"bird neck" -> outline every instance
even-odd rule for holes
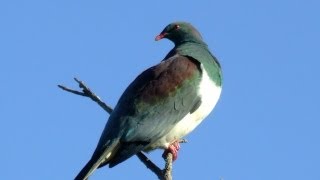
[[[184,40],[174,42],[175,46],[176,49],[178,46],[181,46],[185,44],[189,44],[200,45],[207,47],[207,44],[200,39],[192,38],[190,39],[182,39]]]
[[[184,43],[174,47],[171,52],[166,56],[169,57],[175,54],[192,57],[193,58],[200,62],[206,70],[209,76],[217,85],[221,86],[222,80],[222,76],[221,67],[218,61],[212,54],[208,48],[207,44],[203,43],[190,42],[186,42]]]
[[[207,44],[203,42],[190,41],[186,41],[184,42],[179,43],[181,44],[176,44],[174,48],[172,49],[175,51],[180,52],[184,52],[183,54],[185,53],[190,54],[194,54],[194,53],[198,54],[199,52],[197,51],[201,50],[201,53],[204,49],[205,50],[209,52]]]

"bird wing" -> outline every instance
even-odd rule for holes
[[[159,139],[165,135],[186,115],[193,112],[201,103],[200,98],[197,93],[198,87],[200,81],[201,73],[200,63],[191,57],[178,55],[177,54],[146,70],[137,77],[128,87],[120,98],[114,110],[111,114],[94,153],[89,161],[80,172],[75,179],[78,180],[87,179],[90,174],[96,169],[108,164],[112,167],[122,162],[142,150],[151,143]]]
[[[116,153],[111,159],[101,164],[100,167],[109,163],[109,166],[112,167],[144,149],[148,145],[164,136],[185,116],[199,106],[200,98],[197,93],[198,87],[200,81],[201,73],[200,63],[195,59],[185,56],[175,55],[161,62],[161,63],[146,70],[137,77],[128,87],[120,98],[118,103],[110,117],[96,149],[105,149],[106,142],[110,142],[110,139],[119,138],[121,144]]]

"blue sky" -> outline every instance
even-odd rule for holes
[[[103,110],[90,100],[61,91],[55,86],[60,83],[77,89],[73,76],[85,81],[106,103],[114,106],[127,85],[143,70],[159,62],[174,45],[167,40],[155,42],[154,38],[169,22],[181,20],[190,22],[199,29],[210,48],[222,64],[224,75],[224,87],[222,96],[213,113],[191,134],[187,138],[189,142],[182,145],[178,160],[174,164],[174,179],[248,180],[319,179],[320,156],[319,129],[320,86],[319,82],[320,2],[315,0],[283,0],[255,1],[251,0],[235,1],[229,0],[221,2],[208,0],[201,0],[192,2],[163,0],[158,2],[119,1],[115,2],[102,1],[64,0],[51,1],[47,0],[13,0],[0,2],[0,80],[1,84],[0,97],[0,125],[1,159],[0,166],[2,179],[45,179],[49,180],[72,179],[89,159],[95,147],[108,116]],[[132,158],[112,169],[106,168],[95,171],[91,179],[157,179],[136,157]],[[160,150],[150,154],[150,158],[159,165],[163,165]]]

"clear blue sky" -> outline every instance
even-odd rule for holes
[[[72,179],[89,159],[95,147],[108,116],[103,110],[90,100],[61,91],[55,86],[60,83],[77,89],[72,77],[77,77],[84,81],[104,100],[113,107],[129,83],[143,70],[159,62],[174,45],[166,40],[155,42],[154,37],[170,22],[180,20],[191,22],[199,29],[213,53],[218,57],[222,65],[224,74],[224,87],[222,96],[213,113],[188,137],[189,143],[183,144],[178,159],[174,164],[174,179],[233,180],[283,180],[320,179],[319,169],[320,165],[320,71],[320,22],[320,1],[313,0],[225,1],[200,0],[192,2],[182,1],[124,1],[110,2],[106,1],[62,0],[53,1],[45,0],[13,0],[0,2],[0,105],[1,179],[12,180],[18,179],[55,180]],[[106,168],[95,171],[92,180],[119,179],[123,180],[136,179],[157,179],[135,156],[127,161],[112,169]],[[161,151],[156,151],[149,156],[157,164],[162,165]]]

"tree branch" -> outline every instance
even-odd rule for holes
[[[156,165],[146,156],[141,152],[140,152],[136,154],[138,155],[137,156],[140,160],[141,161],[145,164],[145,166],[158,176],[159,179],[162,180],[170,180],[168,179],[164,179],[164,175],[163,170],[162,170]]]
[[[163,171],[164,174],[162,175],[164,176],[163,179],[164,180],[172,180],[172,167],[173,155],[171,153],[167,153],[167,156],[165,158],[165,167]]]
[[[73,79],[79,84],[79,86],[82,90],[82,92],[76,91],[61,85],[58,85],[59,89],[60,87],[61,89],[74,94],[79,95],[86,97],[88,97],[95,102],[99,104],[98,105],[104,109],[107,113],[111,114],[113,110],[111,107],[106,104],[95,94],[85,85],[83,81],[81,81],[76,78]]]
[[[152,171],[160,180],[172,180],[172,154],[167,152],[167,156],[165,158],[165,168],[162,170],[156,165],[145,155],[141,152],[140,152],[136,154],[140,160],[140,161],[144,163],[146,167]],[[82,93],[81,91],[74,90],[61,85],[58,85],[58,87],[65,91],[78,95],[90,98],[92,100],[95,102],[108,113],[111,114],[113,110],[113,109],[101,100],[96,94],[91,91],[89,87],[85,85],[83,81],[81,81],[76,78],[73,79],[80,85],[78,86],[82,89]],[[181,140],[181,142],[186,142],[185,140]]]

